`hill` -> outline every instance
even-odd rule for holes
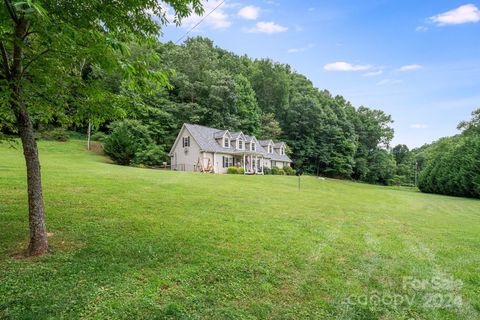
[[[41,258],[21,259],[16,256],[26,245],[28,230],[25,171],[21,150],[0,146],[0,318],[24,319],[67,318],[210,318],[255,318],[422,319],[478,319],[480,310],[479,286],[480,201],[419,193],[411,189],[375,186],[336,180],[320,180],[313,177],[302,177],[299,191],[297,177],[219,175],[173,172],[111,165],[103,156],[85,151],[80,141],[65,143],[39,142],[51,253]]]

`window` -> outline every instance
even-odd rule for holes
[[[269,145],[268,148],[268,153],[273,153],[273,149],[271,145]]]
[[[222,164],[223,168],[228,168],[229,166],[233,166],[233,157],[223,156],[222,157]]]
[[[229,148],[230,146],[230,142],[229,138],[224,138],[224,146],[225,148]]]
[[[238,149],[241,149],[239,150],[243,149],[243,141],[242,140],[238,140]]]
[[[284,153],[284,149],[282,148],[280,148],[280,154],[283,155]]]
[[[254,151],[256,150],[256,147],[254,142],[251,142],[251,150]]]
[[[189,147],[190,145],[190,136],[186,136],[188,137],[183,137],[182,140],[182,146],[185,147]]]

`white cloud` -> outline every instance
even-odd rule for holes
[[[324,69],[327,71],[364,71],[368,70],[372,68],[370,65],[353,65],[349,63],[345,62],[335,62],[333,63],[325,64]]]
[[[429,18],[430,21],[440,26],[451,25],[456,25],[468,23],[475,23],[480,22],[480,10],[473,4],[466,4],[452,10],[433,16]]]
[[[400,71],[404,72],[408,71],[412,71],[417,70],[422,68],[422,66],[417,64],[413,64],[409,65],[406,65],[402,66],[397,70]]]
[[[298,53],[303,52],[314,47],[315,46],[311,43],[307,45],[308,46],[297,48],[291,48],[286,51],[289,53]]]
[[[415,30],[417,32],[426,32],[428,29],[428,27],[424,26],[417,26]]]
[[[375,71],[369,72],[362,75],[364,77],[369,77],[378,76],[383,74],[383,70],[381,69],[377,71]]]
[[[207,17],[205,19],[200,26],[201,27],[205,26],[214,29],[225,29],[231,26],[232,22],[230,19],[230,15],[225,12],[226,5],[224,4],[220,5],[221,1],[219,0],[214,0],[206,2],[202,2],[204,10],[204,13],[200,16],[194,14],[185,18],[181,22],[181,26],[187,29],[189,29],[196,25],[202,19],[209,13],[213,12]],[[218,5],[219,6],[216,10],[212,12]]]
[[[251,20],[256,20],[258,17],[260,13],[260,9],[259,7],[251,6],[245,6],[239,10],[238,15],[239,16],[244,19]]]
[[[425,129],[429,127],[427,124],[417,123],[419,124],[412,124],[411,123],[410,128],[417,129]]]
[[[257,22],[253,28],[246,29],[247,32],[252,33],[263,33],[270,34],[282,32],[283,32],[289,29],[288,28],[284,26],[277,24],[274,22]]]

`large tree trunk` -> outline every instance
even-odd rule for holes
[[[33,126],[25,107],[22,107],[20,112],[17,113],[17,120],[19,132],[21,138],[27,171],[29,215],[30,241],[28,248],[28,255],[32,256],[37,255],[41,255],[47,252],[48,248],[48,244],[47,233],[45,223],[44,209],[40,165],[37,145],[35,140]]]
[[[45,254],[48,249],[48,242],[45,221],[43,198],[38,150],[34,134],[33,125],[26,106],[23,99],[22,90],[23,60],[23,45],[21,42],[24,38],[26,34],[29,22],[21,18],[16,25],[15,32],[15,38],[13,59],[13,63],[11,73],[12,106],[16,117],[17,124],[23,147],[24,156],[26,160],[28,192],[29,214],[30,241],[28,248],[28,255],[32,256]]]

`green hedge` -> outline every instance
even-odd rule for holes
[[[238,173],[238,168],[234,166],[230,166],[229,168],[228,166],[227,173],[230,174],[238,174],[239,172]]]

